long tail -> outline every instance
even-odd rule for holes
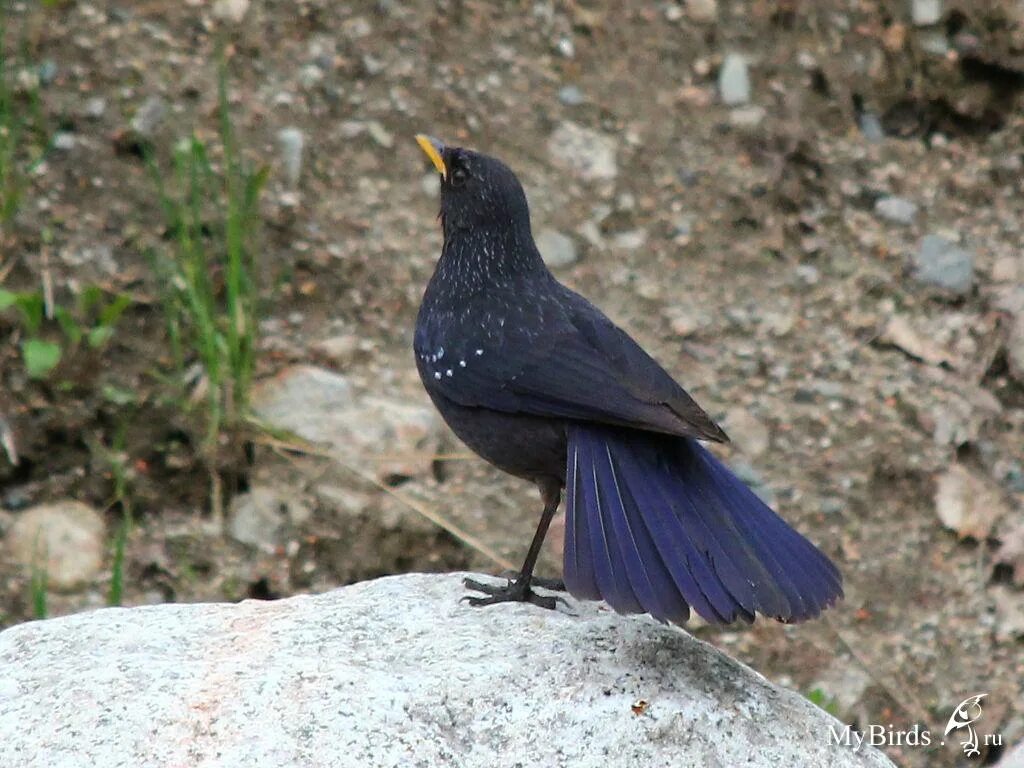
[[[790,623],[815,617],[842,596],[842,576],[830,560],[775,513],[696,440],[590,425],[570,426],[568,445],[564,580],[570,594],[583,599],[602,599],[621,614],[647,612],[660,620],[680,623],[688,619],[690,606],[710,623],[751,622],[756,612]]]

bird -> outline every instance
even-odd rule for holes
[[[516,601],[554,609],[561,598],[535,590],[547,584],[533,573],[548,528],[565,494],[564,589],[579,600],[602,600],[619,614],[649,614],[662,623],[684,624],[694,611],[710,624],[750,623],[759,614],[788,624],[814,618],[843,596],[841,573],[825,554],[789,525],[701,443],[728,441],[728,436],[656,360],[587,299],[559,282],[547,267],[533,239],[527,196],[513,170],[494,157],[419,133],[415,139],[440,176],[440,221],[444,244],[417,314],[413,345],[418,373],[429,397],[448,426],[471,450],[502,471],[536,484],[543,502],[541,517],[521,570],[499,586],[467,578],[468,601],[478,607]]]

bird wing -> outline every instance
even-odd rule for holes
[[[722,442],[729,440],[725,433],[685,391],[636,342],[584,298],[559,285],[557,293],[540,296],[525,304],[491,301],[484,325],[448,337],[460,340],[450,345],[449,354],[433,361],[429,349],[444,349],[440,337],[435,346],[418,344],[418,359],[427,387],[460,405],[542,416],[597,422]]]

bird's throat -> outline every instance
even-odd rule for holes
[[[517,278],[533,273],[547,271],[529,229],[512,228],[494,229],[477,227],[470,229],[446,228],[444,245],[434,278],[457,284],[463,290],[475,291],[494,286],[505,287]]]

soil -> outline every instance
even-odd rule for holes
[[[620,321],[734,436],[724,455],[841,566],[847,600],[811,624],[692,629],[773,679],[808,693],[819,688],[846,722],[942,732],[954,706],[973,693],[988,692],[981,732],[1002,734],[1006,744],[1024,738],[1024,629],[1006,630],[1024,595],[995,553],[1019,520],[1024,491],[1024,386],[1010,368],[1002,295],[1024,281],[1024,19],[1018,2],[946,3],[940,23],[918,29],[898,2],[718,2],[715,20],[700,20],[696,3],[332,3],[321,0],[253,3],[239,22],[216,17],[208,3],[135,2],[13,3],[6,34],[31,62],[57,65],[38,91],[46,130],[72,135],[72,145],[52,146],[30,177],[22,208],[2,233],[0,287],[33,291],[49,280],[60,304],[92,285],[133,298],[107,347],[74,349],[44,381],[28,379],[18,355],[24,332],[13,313],[0,313],[0,414],[11,422],[21,460],[15,467],[0,457],[0,533],[25,507],[71,497],[105,511],[112,536],[122,516],[105,448],[125,457],[137,522],[127,548],[125,603],[278,597],[402,570],[502,567],[420,517],[414,507],[431,509],[516,564],[525,552],[541,506],[535,490],[482,464],[448,435],[429,472],[368,482],[379,457],[367,456],[363,475],[246,432],[223,464],[227,501],[257,484],[307,494],[312,518],[295,524],[280,547],[257,550],[229,538],[210,515],[210,478],[195,418],[167,382],[171,354],[148,252],[169,246],[152,178],[131,137],[132,118],[147,100],[159,96],[169,111],[146,138],[165,171],[174,142],[192,132],[217,144],[217,41],[226,43],[230,102],[239,144],[249,162],[273,168],[260,204],[264,310],[258,375],[267,378],[293,363],[314,362],[344,373],[357,389],[424,403],[409,348],[416,307],[439,251],[436,189],[412,134],[426,132],[501,156],[518,172],[530,197],[534,226],[572,235],[580,258],[557,274]],[[958,463],[982,479],[1007,510],[982,536],[960,537],[936,516],[936,479]],[[612,138],[616,151],[616,178],[587,182],[562,169],[547,140],[566,119]],[[966,295],[949,295],[913,279],[913,258],[929,233],[956,241],[973,256],[974,284]],[[750,62],[754,109],[721,105],[716,84],[720,63],[732,51]],[[0,560],[3,625],[33,617],[27,575],[19,565]],[[306,139],[301,180],[291,188],[280,165],[278,132],[296,126]],[[963,758],[950,746],[886,748],[901,766],[954,765]],[[89,590],[51,597],[53,613],[102,604],[103,579]],[[885,331],[896,316],[948,353],[940,359]],[[880,217],[874,204],[886,195],[910,200],[919,210],[906,224]],[[323,492],[325,484],[366,498],[356,527]],[[341,336],[355,339],[345,354],[325,355],[320,341]],[[542,561],[550,574],[559,568],[557,528]],[[1004,751],[994,746],[979,761],[993,764]],[[374,533],[379,514],[393,521]]]

